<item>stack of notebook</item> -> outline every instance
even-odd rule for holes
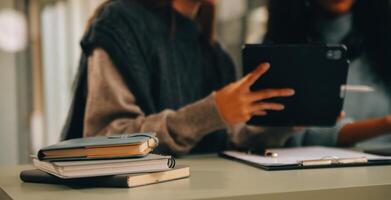
[[[173,180],[189,177],[190,173],[189,167],[185,166],[175,166],[175,162],[174,157],[158,155],[149,153],[158,146],[158,140],[154,134],[144,133],[142,134],[134,134],[115,136],[106,136],[68,140],[51,146],[46,147],[40,150],[37,157],[33,158],[33,164],[38,169],[34,170],[23,171],[20,176],[22,180],[26,182],[64,184],[78,186],[127,187],[132,187]]]

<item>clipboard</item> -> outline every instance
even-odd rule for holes
[[[322,147],[315,146],[313,147],[287,148],[283,149],[270,149],[266,151],[270,154],[269,156],[253,154],[245,152],[231,151],[225,151],[218,154],[222,157],[241,162],[259,168],[269,171],[306,169],[325,168],[356,167],[363,166],[391,165],[391,157],[374,155],[350,150],[336,148]]]

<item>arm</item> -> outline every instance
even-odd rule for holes
[[[389,133],[391,133],[391,115],[383,118],[370,119],[354,122],[349,119],[343,119],[338,122],[336,126],[332,127],[314,127],[308,128],[304,133],[295,135],[288,140],[286,146],[312,146],[316,145],[327,146],[348,146],[353,145],[359,142],[379,136]]]
[[[282,127],[266,127],[254,126],[242,124],[238,124],[229,128],[228,132],[231,144],[235,148],[247,150],[251,150],[257,152],[261,152],[265,149],[270,148],[279,148],[284,147],[287,141],[293,136],[304,131],[298,128]]]
[[[337,146],[338,137],[339,133],[343,127],[347,124],[352,123],[352,119],[344,118],[339,120],[338,121],[335,126],[329,127],[312,127],[306,128],[300,133],[293,135],[288,139],[284,145],[286,147],[310,146],[328,146],[333,147]]]
[[[159,113],[146,116],[137,104],[135,97],[128,88],[124,82],[105,51],[101,49],[95,49],[92,56],[88,59],[88,92],[86,110],[84,121],[85,126],[84,135],[86,137],[102,135],[118,134],[140,132],[156,132],[161,142],[158,148],[159,153],[167,153],[182,154],[187,152],[208,133],[228,127],[218,111],[215,97],[215,93],[199,101],[184,107],[176,111],[172,110],[165,110]],[[285,130],[268,129],[257,127],[246,126],[242,125],[236,125],[231,128],[229,132],[229,137],[232,144],[236,147],[251,149],[257,149],[261,146],[280,146],[292,132]],[[267,90],[266,95],[272,96],[279,95]],[[230,111],[236,112],[231,106],[227,106]],[[248,118],[245,114],[243,117]]]
[[[388,133],[391,133],[391,115],[386,117],[373,119],[369,119],[347,124],[343,127],[339,133],[337,142],[339,146],[347,146],[352,145],[356,143]]]
[[[136,99],[126,85],[105,51],[101,49],[95,49],[88,62],[88,94],[87,99],[86,112],[84,120],[85,124],[84,135],[86,137],[102,135],[142,132],[156,132],[161,144],[157,150],[161,153],[169,153],[180,154],[188,152],[193,146],[207,134],[226,127],[220,118],[217,112],[212,94],[206,98],[177,110],[165,110],[159,113],[146,116],[137,104]]]

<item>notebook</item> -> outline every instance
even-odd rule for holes
[[[158,144],[158,140],[154,133],[142,133],[138,134],[131,134],[112,136],[102,136],[67,140],[41,149],[38,153],[38,159],[41,160],[57,161],[72,160],[86,160],[103,159],[120,158],[141,157],[146,155],[154,149]]]
[[[379,149],[369,149],[364,151],[364,152],[377,155],[386,156],[391,156],[391,148],[383,148]]]
[[[380,156],[349,150],[336,148],[322,147],[302,147],[300,148],[270,149],[266,151],[270,156],[258,155],[235,151],[226,151],[221,153],[221,156],[243,162],[266,170],[279,170],[300,169],[317,168],[340,167],[357,166],[382,165],[391,164],[391,157]]]
[[[122,159],[100,160],[74,161],[57,161],[53,162],[45,161],[41,161],[37,159],[33,159],[33,163],[35,167],[41,170],[49,173],[60,178],[67,179],[72,178],[91,177],[113,175],[119,174],[140,173],[152,172],[161,171],[165,171],[175,167],[175,159],[170,156],[165,156],[150,154],[148,156],[141,158]]]
[[[21,180],[25,182],[36,183],[57,184],[61,184],[70,186],[75,187],[108,187],[129,188],[152,184],[164,182],[186,178],[190,176],[190,168],[187,166],[178,166],[174,168],[167,171],[150,173],[130,174],[109,176],[97,177],[82,178],[68,179],[62,179],[52,175],[40,170],[32,170],[22,171],[20,175]]]

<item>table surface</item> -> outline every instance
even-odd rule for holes
[[[379,166],[299,170],[279,171],[266,171],[234,161],[221,158],[215,155],[205,155],[203,156],[191,156],[176,160],[180,164],[191,165],[191,177],[186,179],[129,189],[113,188],[96,188],[74,189],[66,186],[58,185],[23,183],[19,178],[19,174],[22,170],[34,168],[30,165],[18,166],[5,166],[0,168],[0,199],[7,199],[7,195],[13,199],[48,199],[52,200],[71,199],[97,200],[102,199],[207,199],[297,199],[303,200],[308,199],[346,199],[391,199],[391,166]]]

